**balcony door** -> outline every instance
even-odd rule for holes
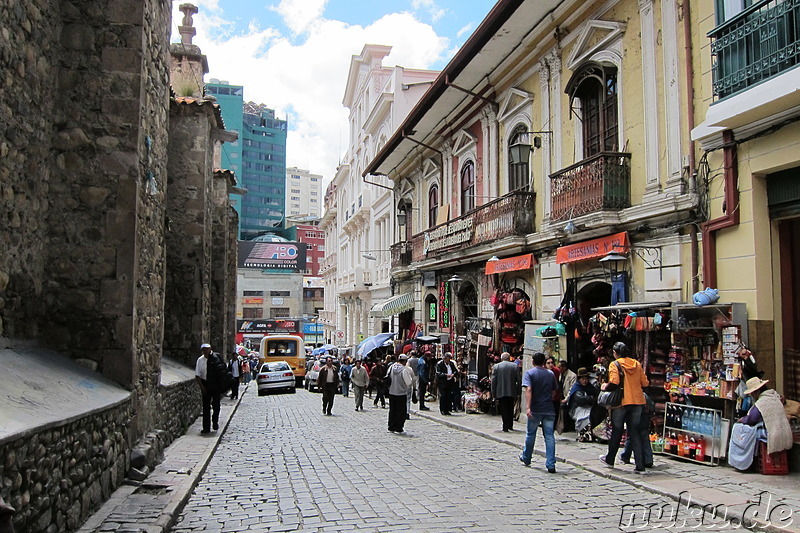
[[[583,148],[583,158],[586,159],[602,152],[613,152],[618,151],[619,143],[618,109],[617,96],[617,73],[615,67],[607,66],[592,62],[580,68],[573,76],[567,86],[567,91],[573,106],[573,110],[581,120]]]

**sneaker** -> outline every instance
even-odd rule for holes
[[[607,462],[606,459],[606,455],[600,455],[599,458],[599,460],[603,465],[604,466],[608,468],[612,468],[615,466],[614,465]]]
[[[624,459],[622,455],[619,455],[618,457],[618,461],[623,464],[629,465],[630,464],[630,460],[628,459],[629,460]]]
[[[526,467],[528,467],[530,466],[530,462],[528,460],[527,463],[524,459],[522,454],[520,454],[519,459]]]
[[[556,470],[554,466],[553,468],[549,468],[547,469],[548,473],[553,474],[557,473],[556,472]]]
[[[638,475],[650,475],[650,472],[646,471],[648,470],[642,469],[643,470],[634,469],[634,473]]]

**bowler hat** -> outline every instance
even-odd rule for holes
[[[589,377],[589,373],[587,369],[584,367],[582,367],[577,370],[577,376],[578,378],[583,377]]]

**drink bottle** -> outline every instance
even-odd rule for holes
[[[702,436],[700,436],[697,441],[697,451],[696,449],[695,459],[699,461],[705,461],[706,439]]]

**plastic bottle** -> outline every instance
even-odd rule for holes
[[[688,452],[687,456],[692,459],[695,459],[697,450],[697,443],[696,439],[694,435],[691,435],[688,440],[689,442]]]
[[[695,457],[696,460],[701,461],[705,461],[706,439],[702,436],[700,436],[697,441],[697,447]]]
[[[690,457],[690,452],[691,448],[690,443],[690,436],[686,435],[683,440],[683,457]]]
[[[685,438],[683,433],[679,433],[677,439],[677,453],[680,457],[684,457],[684,438]]]

